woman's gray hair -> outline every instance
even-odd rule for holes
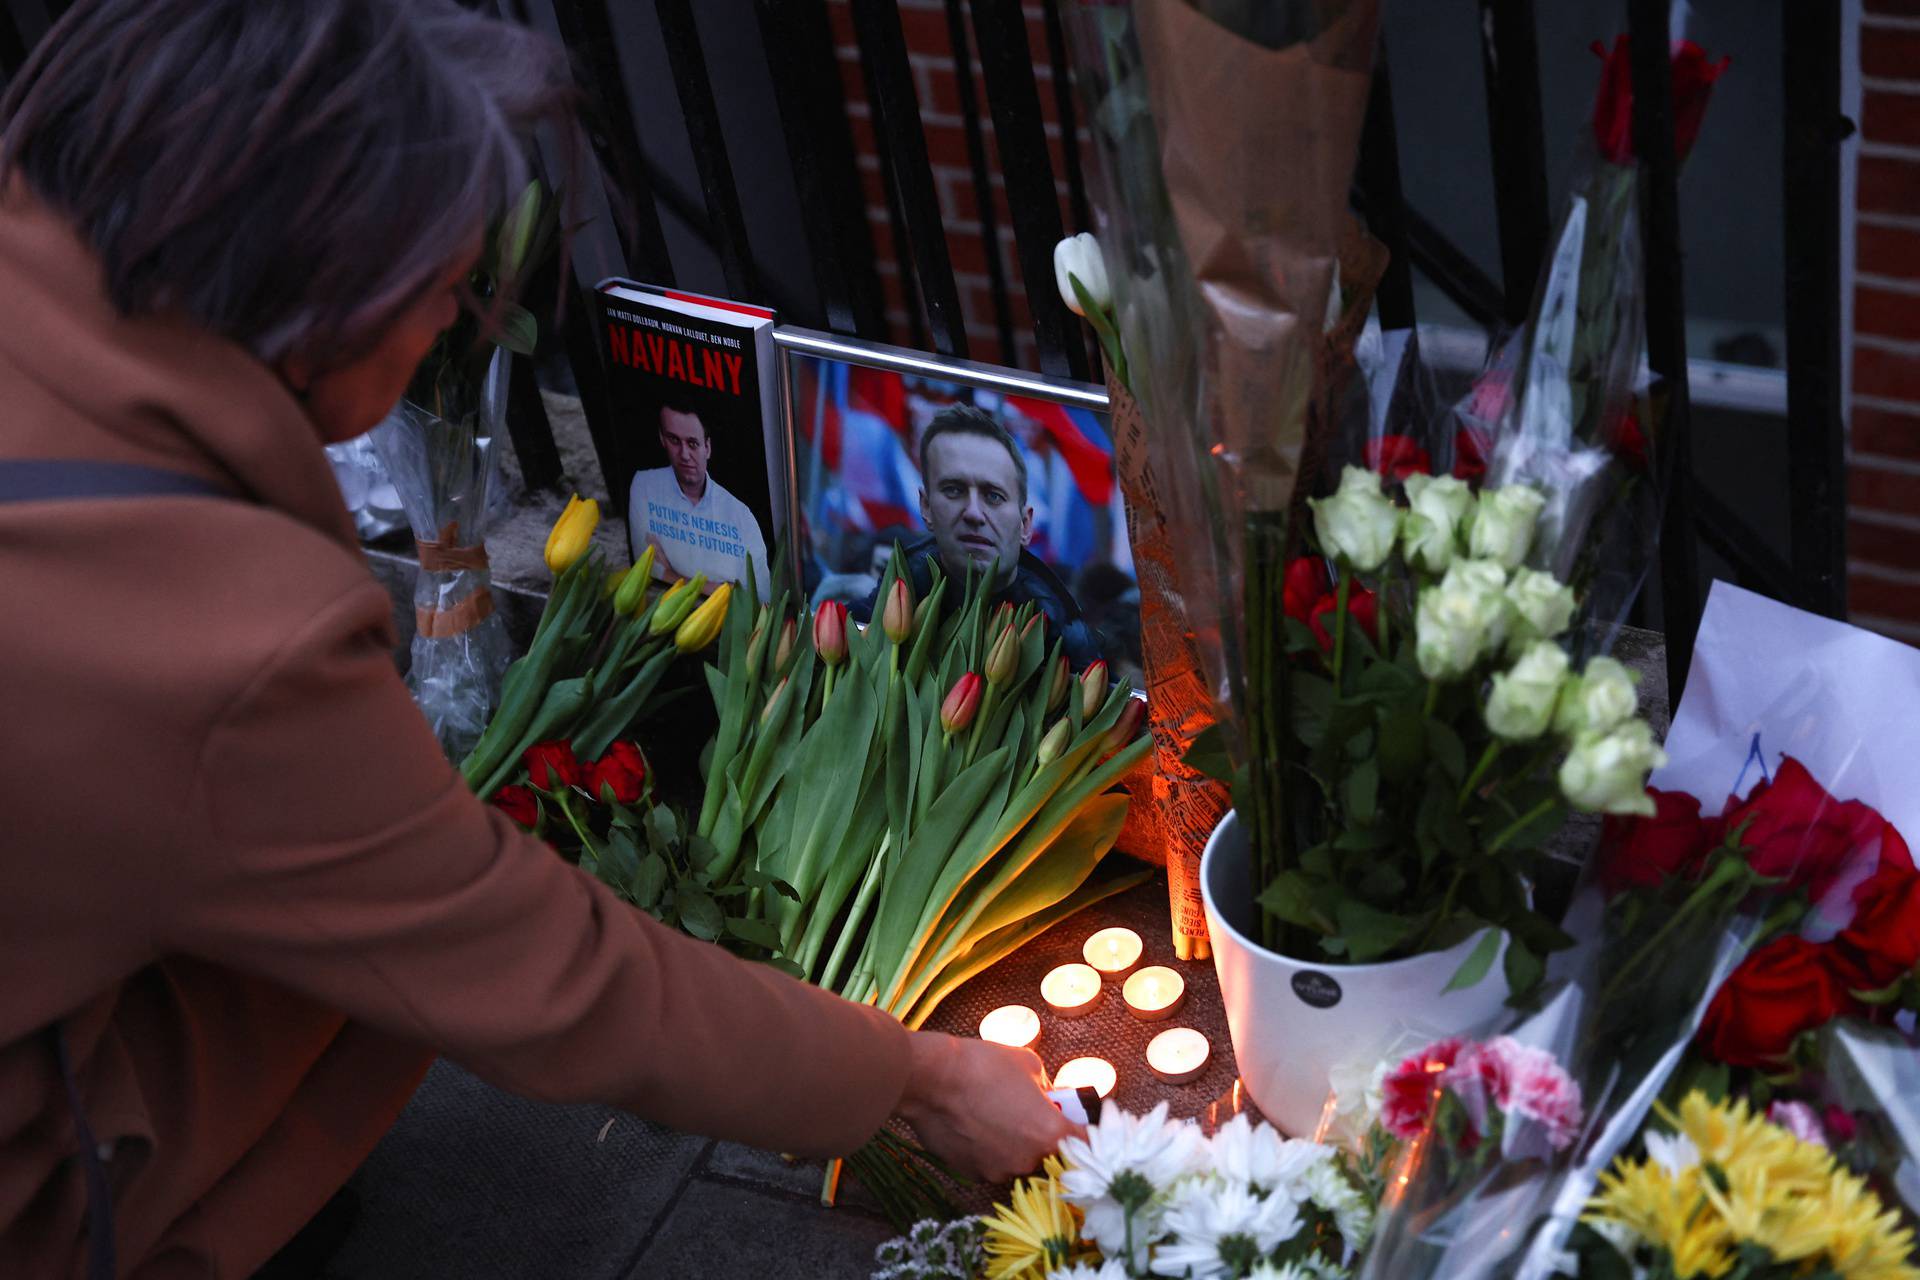
[[[68,218],[100,256],[110,299],[123,313],[178,313],[244,345],[270,364],[294,353],[324,369],[349,361],[370,347],[393,318],[445,273],[527,180],[526,146],[537,123],[553,119],[570,138],[574,96],[563,50],[532,30],[440,0],[78,0],[40,43],[0,99],[0,181],[22,177],[40,199]]]

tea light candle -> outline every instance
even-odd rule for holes
[[[1082,1087],[1092,1087],[1100,1098],[1105,1099],[1112,1093],[1117,1081],[1117,1069],[1107,1060],[1096,1057],[1080,1057],[1065,1062],[1053,1076],[1052,1084],[1055,1089],[1076,1089]]]
[[[981,1020],[979,1034],[983,1040],[1016,1048],[1030,1048],[1038,1041],[1041,1031],[1040,1019],[1035,1011],[1025,1005],[1009,1005],[994,1009]]]
[[[1099,972],[1104,979],[1117,981],[1125,978],[1138,967],[1143,953],[1143,943],[1139,935],[1130,929],[1116,926],[1102,929],[1090,936],[1082,946],[1085,962]]]
[[[1170,1017],[1182,1006],[1185,994],[1183,977],[1167,966],[1148,966],[1137,971],[1126,980],[1123,989],[1123,997],[1131,1013],[1141,1021],[1154,1021]]]
[[[1196,1080],[1206,1071],[1210,1057],[1210,1045],[1204,1034],[1194,1029],[1182,1027],[1167,1030],[1156,1035],[1148,1045],[1146,1054],[1149,1067],[1159,1079],[1170,1084],[1185,1084]]]
[[[1063,1017],[1081,1017],[1092,1011],[1101,996],[1101,980],[1099,974],[1088,964],[1070,963],[1055,968],[1044,977],[1041,986],[1041,993],[1045,1002],[1053,1012]]]

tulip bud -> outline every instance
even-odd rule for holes
[[[984,670],[987,682],[997,687],[1011,680],[1017,669],[1019,654],[1019,638],[1009,623],[1000,632],[989,651]]]
[[[1045,617],[1044,613],[1037,610],[1021,628],[1020,636],[1023,642],[1032,632],[1035,628],[1044,626]]]
[[[763,623],[756,626],[750,635],[746,658],[748,669],[757,670],[762,656],[767,635],[766,627]]]
[[[657,548],[650,542],[640,559],[629,572],[629,580],[638,582],[637,594],[628,608],[624,612],[637,614],[643,606],[646,594],[652,582],[657,553]]]
[[[1048,689],[1045,710],[1049,715],[1057,710],[1064,702],[1072,682],[1072,676],[1069,662],[1064,654],[1056,656]]]
[[[767,701],[760,715],[759,720],[762,725],[766,724],[775,708],[786,691],[791,677],[782,678],[769,696]]]
[[[1080,297],[1082,291],[1095,306],[1105,310],[1112,306],[1112,292],[1099,242],[1092,233],[1083,232],[1063,239],[1056,244],[1054,255],[1057,288],[1070,311],[1084,317],[1084,305]],[[1077,279],[1080,289],[1072,287]]]
[[[1104,660],[1097,660],[1082,673],[1080,680],[1082,720],[1090,719],[1097,713],[1107,694],[1109,677],[1107,665]]]
[[[1102,741],[1099,752],[1102,757],[1108,756],[1124,748],[1138,734],[1146,712],[1146,705],[1144,699],[1128,696],[1117,721],[1108,731]]]
[[[624,616],[633,614],[646,595],[650,566],[646,572],[639,565],[625,571],[613,596],[613,607],[616,614]]]
[[[905,642],[913,634],[914,607],[911,590],[904,579],[896,578],[891,587],[884,610],[882,624],[884,633],[891,642],[897,645]]]
[[[550,571],[557,574],[571,566],[586,552],[599,520],[599,508],[596,500],[583,500],[575,493],[552,528],[545,546],[544,559]]]
[[[1043,737],[1038,746],[1036,756],[1037,764],[1043,766],[1058,758],[1066,748],[1071,736],[1071,723],[1063,718],[1055,723]]]
[[[675,634],[675,646],[683,654],[703,649],[717,637],[724,623],[733,584],[723,583],[708,599],[687,615],[677,628]]]
[[[789,616],[783,623],[774,656],[773,669],[777,671],[784,668],[793,651],[797,638],[797,621]]]
[[[912,619],[912,634],[917,635],[921,634],[923,626],[927,624],[929,614],[933,599],[932,594],[920,600],[914,608]]]
[[[829,667],[835,667],[846,660],[848,649],[846,630],[848,611],[843,603],[836,601],[825,601],[816,609],[813,622],[813,638],[815,647],[821,658]]]
[[[677,628],[699,603],[701,590],[706,582],[705,574],[699,574],[691,581],[679,580],[665,593],[657,603],[649,624],[649,635],[657,637]]]
[[[979,674],[970,671],[963,674],[955,683],[944,700],[940,710],[940,720],[943,730],[949,735],[963,731],[971,725],[981,700],[984,683]]]

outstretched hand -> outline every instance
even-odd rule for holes
[[[1031,1051],[929,1032],[912,1035],[912,1066],[899,1111],[929,1149],[965,1174],[996,1183],[1031,1172],[1069,1136],[1083,1133],[1082,1127],[1068,1120],[1044,1094],[1045,1080],[1041,1059]]]

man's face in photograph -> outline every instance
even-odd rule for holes
[[[697,415],[663,407],[660,418],[660,440],[682,490],[700,491],[705,486],[711,449],[711,443],[703,424]]]
[[[970,565],[981,571],[998,562],[1004,574],[1017,564],[1019,552],[1031,538],[1033,511],[1025,502],[1018,468],[1004,445],[989,436],[959,432],[938,435],[928,448],[921,499],[923,520],[934,536],[945,571],[959,577]]]

